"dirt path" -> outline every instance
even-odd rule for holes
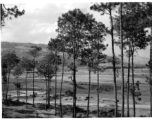
[[[99,106],[102,107],[114,107],[114,103],[110,102],[106,102],[104,103],[100,103]],[[146,104],[147,105],[136,104],[135,108],[140,109],[150,109],[150,105]],[[79,106],[86,107],[87,105],[87,101],[77,101],[76,105]],[[73,105],[73,101],[71,100],[66,100],[68,101],[62,100],[62,104],[65,105]],[[95,102],[90,102],[90,106],[97,106],[97,103]],[[37,100],[35,100],[35,103],[45,103],[45,101],[43,102],[41,102]],[[28,100],[29,101],[27,102],[32,104],[32,99]],[[131,104],[129,106],[131,110],[133,107],[133,105]],[[54,104],[54,101],[50,101],[50,104]],[[59,104],[59,100],[57,100],[57,104]],[[121,107],[121,104],[118,104],[119,107]],[[127,108],[127,106],[125,103],[125,108]],[[23,99],[22,101],[24,101]]]
[[[142,109],[150,109],[150,105],[136,105],[135,108]],[[99,106],[101,107],[105,107],[108,106],[106,107],[114,106],[114,104],[112,103],[100,103]],[[78,102],[77,103],[76,102],[77,106],[87,106],[87,102],[80,102],[82,103]],[[62,104],[67,105],[73,105],[73,103],[71,102],[62,102]],[[90,103],[90,106],[97,106],[97,103]],[[131,108],[133,108],[133,105],[131,104],[128,106]],[[54,102],[55,101],[51,102],[53,101],[49,102],[53,104]],[[119,107],[121,107],[121,104],[118,104]],[[125,108],[127,108],[127,106],[125,103]],[[60,103],[58,102],[57,102],[58,104]]]

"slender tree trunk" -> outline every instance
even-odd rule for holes
[[[149,83],[150,87],[150,115],[152,118],[152,39],[150,42],[150,79]],[[151,37],[152,35],[152,26],[151,28]]]
[[[50,106],[50,77],[48,77],[48,109]]]
[[[51,81],[50,76],[49,72],[50,74],[50,72],[48,70],[48,106],[47,106],[49,109],[50,105],[50,91],[51,89],[50,86],[51,88],[50,81],[51,83],[50,79]],[[53,54],[53,50],[51,45],[51,54]]]
[[[62,77],[61,82],[60,95],[60,116],[62,119],[62,102],[61,100],[62,98],[61,99],[62,95],[61,97],[62,93],[63,82],[64,72],[64,66],[65,62],[64,58],[65,60],[64,55],[64,49],[63,52],[63,57],[62,70]]]
[[[115,103],[115,117],[117,117],[117,89],[116,76],[116,71],[115,60],[115,56],[114,45],[114,41],[113,28],[113,20],[111,11],[110,9],[110,14],[111,28],[111,33],[112,47],[113,61],[113,71],[114,85],[114,89]]]
[[[74,49],[74,64],[73,77],[73,86],[74,84],[73,89],[73,118],[76,118],[76,72],[75,59],[75,46]]]
[[[19,93],[19,98],[18,98],[20,101],[20,92],[21,88],[20,87],[18,91]]]
[[[73,63],[74,61],[73,66],[73,118],[76,118],[76,67],[75,63],[76,59],[76,52],[75,51],[76,47],[76,43],[75,42],[77,41],[73,40]]]
[[[123,60],[123,42],[122,29],[122,3],[120,3],[120,32],[121,46],[121,67],[122,79],[122,83],[121,87],[122,91],[121,89],[122,93],[121,91],[122,97],[122,106],[121,113],[121,117],[124,117],[124,103],[125,105],[124,100],[124,73]]]
[[[20,99],[20,87],[18,90],[18,102]]]
[[[74,78],[74,109],[73,107],[74,111],[74,118],[76,118],[76,111],[77,113],[76,108],[76,98],[77,100],[76,95],[76,78]],[[76,77],[76,72],[74,72],[74,76]]]
[[[16,87],[16,93],[17,97],[16,95],[16,101],[18,101],[18,90],[17,83],[15,87]],[[18,81],[15,82],[18,83]]]
[[[88,97],[87,110],[87,119],[89,116],[89,109],[90,97],[90,91],[91,79],[91,67],[89,67],[89,79],[88,92]]]
[[[34,91],[34,76],[35,64],[35,59],[34,57],[34,62],[33,75],[33,108],[34,106],[34,95],[35,97],[34,93],[35,89]]]
[[[133,90],[133,116],[135,117],[136,116],[135,109],[135,100],[134,91],[135,93],[134,86],[134,57],[132,55],[132,78]]]
[[[132,96],[133,98],[133,117],[137,116],[136,115],[135,110],[135,100],[134,91],[135,93],[134,86],[134,52],[133,39],[132,42],[132,78],[133,92]]]
[[[2,102],[5,101],[5,94],[7,90],[6,87],[7,89],[7,82],[4,81],[6,80],[3,80],[2,83],[3,87],[2,85]],[[5,79],[7,80],[7,75],[6,73],[3,77],[2,75],[2,79]],[[3,69],[3,68],[2,67],[2,69]],[[2,71],[3,73],[3,70]],[[6,90],[6,91],[5,92],[5,90]]]
[[[46,103],[45,108],[47,111],[47,88],[48,90],[47,83],[47,78],[45,78],[46,82],[45,81],[46,85]]]
[[[5,101],[5,94],[7,90],[6,87],[7,89],[7,82],[4,81],[6,80],[3,80],[2,83],[3,87],[2,85],[2,96],[3,94],[2,98],[2,102]],[[7,80],[7,75],[6,73],[3,77],[2,75],[2,79],[5,79]],[[3,69],[3,68],[2,67],[2,69]],[[3,73],[3,70],[2,71]]]
[[[10,69],[9,72],[7,82],[7,87],[6,98],[6,102],[8,100],[8,96],[9,88],[9,83],[10,73]]]
[[[131,116],[130,115],[130,114],[129,111],[130,113],[129,108],[129,98],[130,86],[129,87],[130,83],[130,44],[129,46],[129,50],[128,63],[128,73],[127,86],[127,117]]]
[[[98,46],[97,50],[98,48],[97,53],[98,51],[97,56],[98,65],[97,68],[97,115],[99,118],[99,39],[98,41]]]
[[[56,67],[55,80],[55,117],[56,115],[56,98],[57,86],[57,70],[58,58],[56,60]],[[57,56],[57,49],[56,51],[56,58]]]
[[[18,89],[16,85],[16,93],[17,97],[16,101],[18,101]]]
[[[17,89],[17,101],[19,101],[19,87],[17,86],[16,85]],[[19,78],[16,78],[17,82],[17,84],[19,84],[18,79]]]
[[[7,90],[7,74],[8,74],[6,69],[4,68],[2,68],[2,102],[4,102],[6,98],[5,97]]]
[[[26,79],[25,77],[26,87],[26,110],[27,108],[27,79],[28,73],[26,73]]]

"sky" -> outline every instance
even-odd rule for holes
[[[107,15],[101,16],[100,13],[90,10],[90,6],[94,3],[92,2],[83,2],[85,3],[79,2],[81,3],[76,2],[76,3],[69,2],[61,3],[63,2],[45,3],[40,3],[34,2],[36,3],[29,3],[23,4],[25,3],[18,4],[14,4],[18,6],[19,10],[25,10],[25,14],[23,16],[16,18],[18,19],[14,18],[11,20],[6,20],[5,26],[2,28],[2,32],[1,39],[3,41],[13,42],[28,43],[39,43],[48,44],[50,38],[55,38],[57,35],[56,31],[57,27],[57,23],[58,19],[62,14],[67,12],[76,8],[79,8],[82,12],[87,13],[93,14],[94,18],[98,21],[100,21],[104,23],[107,27],[110,27],[110,23],[109,16]],[[109,45],[108,46],[107,50],[103,53],[110,55],[112,55],[111,44],[111,39],[110,35],[109,35],[104,38],[106,39],[104,43]],[[150,52],[150,50],[149,45],[146,50],[140,50],[138,53],[139,56],[149,58]],[[115,47],[116,55],[120,55],[120,51],[119,47]],[[11,7],[15,5],[10,4],[6,4],[6,7]]]

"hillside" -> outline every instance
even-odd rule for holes
[[[35,45],[41,47],[42,49],[41,53],[39,54],[43,55],[46,54],[50,52],[47,48],[47,45],[45,44],[41,44],[27,43],[23,43],[7,42],[1,42],[1,50],[3,51],[9,49],[15,50],[18,56],[22,57],[24,56],[25,58],[25,56],[29,57],[30,56],[26,53],[29,51],[30,47]],[[138,65],[144,65],[148,63],[149,59],[149,58],[138,56],[137,55],[134,59],[135,64]],[[128,62],[128,58],[125,57],[124,60],[126,66]],[[69,59],[68,61],[68,57],[66,62],[69,63],[70,61]],[[111,63],[110,67],[112,65]],[[60,55],[62,55],[61,53]],[[110,56],[109,54],[108,56]]]
[[[1,42],[1,52],[5,51],[6,50],[11,50],[15,51],[17,55],[21,58],[24,57],[28,58],[32,57],[28,54],[28,50],[29,51],[31,46],[37,46],[42,48],[42,51],[40,51],[40,59],[41,57],[41,56],[46,54],[50,53],[50,49],[49,51],[46,44],[41,44],[27,43],[21,43],[7,42]],[[66,58],[65,64],[66,64],[70,63],[71,59],[72,58],[68,59],[68,57],[65,53],[65,60]],[[59,53],[60,56],[62,56],[62,53]]]
[[[10,48],[11,49],[19,47],[29,47],[34,45],[38,46],[42,48],[46,48],[48,46],[45,44],[41,44],[27,43],[20,43],[10,42],[6,42],[2,41],[1,44],[1,48],[4,49]]]

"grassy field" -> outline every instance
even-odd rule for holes
[[[110,107],[112,106],[110,105],[114,105],[114,100],[113,77],[112,70],[106,70],[106,71],[100,74],[100,107],[104,107],[104,105]],[[149,69],[136,69],[135,72],[135,81],[139,81],[141,82],[140,87],[141,94],[141,99],[140,101],[136,99],[137,113],[138,116],[143,115],[141,111],[145,109],[146,116],[148,116],[148,112],[150,108],[148,106],[150,101],[149,92],[149,87],[147,82],[146,84],[146,78],[148,70]],[[88,92],[88,71],[86,67],[84,67],[78,70],[76,78],[77,82],[77,106],[82,107],[82,106],[86,108],[86,99]],[[35,82],[35,91],[38,95],[35,99],[35,103],[45,103],[45,91],[46,85],[44,80],[45,79],[36,75]],[[97,86],[97,74],[93,73],[91,75],[91,96],[90,103],[91,109],[95,107],[97,104],[97,90],[96,92]],[[71,74],[69,71],[66,71],[64,76],[64,80],[62,94],[64,95],[67,90],[73,91],[73,84],[70,78]],[[11,94],[11,98],[16,101],[16,91],[13,83],[17,80],[11,75],[10,78],[10,85],[9,94]],[[21,91],[21,97],[20,101],[26,102],[25,101],[25,88],[26,90],[25,81],[25,72],[19,79],[23,87]],[[118,103],[121,107],[121,77],[120,74],[117,78],[118,97],[119,103]],[[32,86],[33,88],[32,74],[29,74],[28,79],[28,89],[28,96],[32,95]],[[72,105],[73,100],[72,97],[63,96],[62,99],[63,104],[68,105]],[[57,85],[57,94],[59,95],[61,80],[61,73],[59,70],[58,74]],[[53,97],[54,93],[55,80],[54,76],[51,81],[51,88],[52,88],[50,97]],[[130,94],[130,108],[132,111],[132,97]],[[28,103],[32,103],[32,99],[30,96],[28,99]],[[5,106],[4,104],[3,109],[4,110],[8,109],[6,105]],[[51,103],[53,104],[55,99],[51,99]],[[59,98],[58,96],[57,102],[59,105]],[[127,76],[127,72],[125,69],[125,73]],[[131,77],[130,76],[130,81],[132,81]],[[125,77],[125,80],[127,80],[127,77]],[[125,94],[125,99],[126,97],[126,92]],[[33,115],[33,117],[36,116],[37,115]],[[25,108],[25,105],[21,106],[23,107],[24,106]],[[3,89],[4,91],[4,87],[3,85]],[[15,110],[15,114],[17,114],[16,112]],[[26,116],[27,115],[23,116],[26,117]],[[18,108],[13,108],[16,109]],[[56,116],[51,116],[54,117]]]

